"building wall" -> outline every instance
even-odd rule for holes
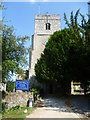
[[[38,15],[36,13],[35,18],[35,32],[33,36],[32,37],[32,51],[30,55],[31,55],[30,58],[31,59],[30,63],[29,67],[30,65],[29,72],[29,79],[31,79],[34,75],[35,77],[35,73],[34,69],[36,62],[37,64],[37,59],[39,59],[41,55],[41,54],[43,51],[45,47],[45,45],[48,40],[50,36],[51,35],[56,31],[57,31],[61,30],[60,17],[60,15],[55,15],[55,14],[51,16],[52,15],[42,15],[44,16],[40,15],[42,14]],[[46,30],[46,23],[50,23],[50,30]]]

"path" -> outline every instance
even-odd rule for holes
[[[74,96],[69,97],[69,99],[68,99],[72,105],[72,108],[75,113],[78,113],[86,116],[87,118],[87,115],[90,120],[90,96],[77,95],[76,97],[76,95]]]
[[[60,98],[48,97],[49,98],[45,98],[43,99],[44,107],[39,107],[31,114],[26,117],[27,118],[74,118],[72,119],[77,118],[79,118],[77,120],[80,118],[74,113],[72,112],[70,108],[65,105],[65,99],[64,98]]]

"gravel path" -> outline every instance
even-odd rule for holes
[[[76,118],[78,118],[77,120],[79,120],[79,118],[75,113],[72,112],[70,108],[66,106],[65,101],[65,99],[63,98],[47,97],[49,98],[45,98],[43,99],[44,107],[37,107],[37,109],[31,114],[26,117],[27,118],[72,118],[74,120]]]
[[[77,114],[79,114],[84,115],[90,119],[90,96],[72,96],[68,99],[70,103],[71,103],[73,107],[71,107],[73,111]]]

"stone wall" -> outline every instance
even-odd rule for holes
[[[19,105],[22,107],[25,106],[27,106],[27,103],[30,97],[31,98],[33,99],[33,94],[31,92],[27,92],[17,91],[15,92],[11,92],[7,93],[6,97],[5,98],[6,104],[7,102],[8,109],[9,109],[14,106]]]

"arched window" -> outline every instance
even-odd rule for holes
[[[50,23],[46,23],[46,30],[50,30]]]

